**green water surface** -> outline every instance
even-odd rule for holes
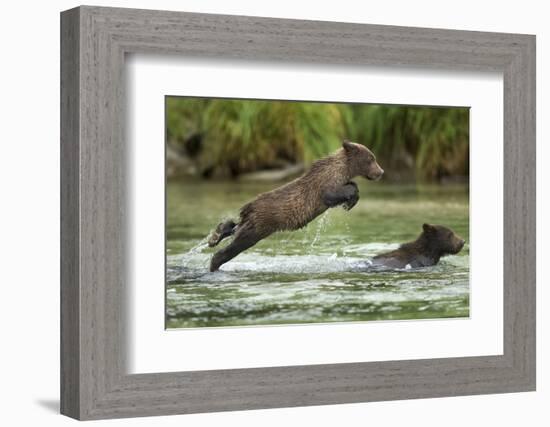
[[[341,208],[331,209],[301,230],[274,234],[222,266],[219,272],[209,273],[208,266],[212,253],[227,242],[222,242],[218,248],[207,248],[205,237],[222,218],[237,217],[238,208],[259,193],[274,188],[278,184],[222,183],[178,180],[167,183],[167,218],[166,327],[173,328],[312,323],[465,317],[469,316],[469,216],[468,187],[464,185],[397,185],[367,182],[359,178],[360,201],[349,213]],[[378,253],[396,248],[399,244],[416,238],[424,222],[446,225],[466,239],[466,245],[458,255],[444,257],[437,266],[418,269],[378,271],[368,268],[368,259]]]

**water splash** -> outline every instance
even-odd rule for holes
[[[208,246],[208,237],[205,237],[188,250],[188,251],[178,255],[174,255],[167,257],[168,266],[167,267],[168,276],[173,279],[177,277],[181,274],[182,268],[185,270],[195,270],[198,268],[203,270],[207,268],[209,257],[202,253]]]
[[[191,256],[202,253],[203,250],[208,247],[208,237],[205,237],[194,246],[190,249],[184,254],[183,253],[183,258],[184,260],[186,256]]]
[[[321,216],[317,223],[315,235],[313,240],[310,245],[310,249],[313,249],[316,245],[322,234],[330,223],[330,217],[329,210],[326,210]]]

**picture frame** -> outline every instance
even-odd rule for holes
[[[535,37],[531,35],[494,33],[251,17],[82,6],[61,13],[61,414],[83,420],[238,410],[527,391],[536,390],[535,281],[536,248],[535,199]],[[128,53],[169,54],[199,57],[271,60],[348,66],[373,65],[454,70],[502,71],[504,82],[504,261],[503,355],[489,356],[352,363],[142,374],[126,373],[126,284],[128,275],[125,189],[127,176],[124,116],[124,59]]]

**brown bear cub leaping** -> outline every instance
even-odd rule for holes
[[[403,244],[397,249],[393,251],[375,256],[372,260],[372,265],[399,269],[409,267],[414,268],[423,267],[436,265],[442,256],[453,254],[457,254],[463,248],[465,241],[450,229],[440,225],[423,224],[423,230],[419,237],[414,241]]]
[[[377,180],[382,176],[384,171],[378,164],[372,152],[362,145],[345,141],[342,148],[329,156],[314,162],[310,169],[300,177],[274,190],[261,194],[241,208],[239,223],[230,220],[220,223],[210,237],[208,243],[211,248],[227,236],[234,235],[233,241],[229,245],[215,253],[210,263],[210,271],[216,271],[222,265],[261,240],[278,231],[300,229],[329,208],[341,205],[348,210],[356,204],[359,198],[357,186],[352,180],[355,176],[362,176],[370,180]]]

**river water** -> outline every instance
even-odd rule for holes
[[[237,217],[238,208],[259,193],[276,187],[270,184],[170,181],[167,186],[167,219],[166,327],[174,328],[289,324],[464,317],[469,316],[469,218],[468,187],[464,185],[401,185],[367,182],[359,178],[360,201],[349,213],[341,208],[331,209],[301,230],[274,234],[222,266],[219,272],[209,273],[208,268],[211,254],[224,245],[225,241],[216,248],[207,248],[206,237],[222,218]],[[424,222],[446,225],[466,239],[466,245],[460,254],[443,258],[437,266],[418,269],[376,271],[368,267],[368,259],[378,253],[392,249],[417,237]]]

